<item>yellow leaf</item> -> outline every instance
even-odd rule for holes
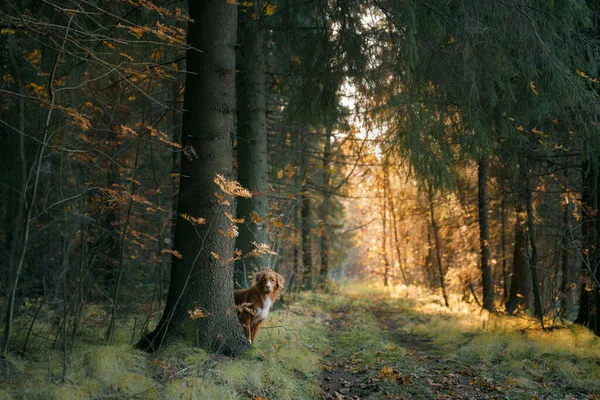
[[[130,56],[128,54],[121,52],[123,53],[120,53],[121,56],[126,58],[132,62],[135,60]]]
[[[521,125],[519,125],[516,129],[520,131],[524,131],[524,127]]]
[[[251,220],[256,223],[258,223],[260,222],[260,218],[259,214],[254,211],[252,211],[251,216]]]
[[[273,226],[278,229],[282,228],[283,227],[283,223],[279,220],[275,220],[274,222],[273,220]]]
[[[284,178],[283,177],[284,171],[282,170],[280,170],[277,174],[278,179]]]
[[[264,15],[267,16],[272,16],[275,12],[277,6],[269,3],[265,3],[264,8]]]
[[[542,135],[543,133],[543,131],[541,131],[534,127],[531,131],[533,131],[531,132],[537,135]]]
[[[530,85],[529,83],[531,89],[536,96],[538,95],[538,93],[536,89],[535,83],[534,81],[530,81]]]
[[[136,100],[136,97],[132,95],[133,96],[128,97],[129,102],[130,101],[132,101]]]

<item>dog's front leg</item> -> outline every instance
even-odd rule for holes
[[[251,331],[251,343],[253,343],[255,342],[255,338],[259,328],[263,321],[264,320],[262,320],[254,323],[253,323]]]
[[[251,316],[248,316],[250,317],[240,319],[240,323],[241,322],[243,327],[244,333],[248,340],[252,343],[251,336]]]

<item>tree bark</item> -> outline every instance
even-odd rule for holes
[[[438,227],[435,218],[435,210],[433,200],[433,187],[428,187],[429,204],[430,218],[435,244],[435,249],[436,259],[438,267],[439,273],[440,285],[446,307],[449,307],[448,297],[446,291],[444,277],[443,267],[441,257],[441,246],[439,236]]]
[[[579,309],[577,317],[574,322],[592,329],[600,323],[600,318],[596,318],[597,287],[598,285],[594,279],[598,272],[594,273],[598,254],[595,248],[598,243],[598,236],[596,218],[595,214],[598,209],[598,167],[586,161],[583,165],[582,190],[582,233],[583,239],[581,275],[581,289]]]
[[[313,272],[312,249],[312,244],[311,229],[312,225],[311,208],[311,199],[307,192],[307,189],[305,185],[301,209],[301,225],[302,247],[302,285],[303,289],[312,289]]]
[[[391,194],[391,186],[388,172],[387,177],[387,183],[389,194],[388,198],[391,215],[394,238],[395,247],[398,260],[398,264],[403,282],[406,286],[409,283],[406,275],[402,259],[402,254],[399,236],[398,233],[397,218],[395,210],[394,201],[393,197]]]
[[[383,186],[382,211],[381,215],[382,219],[382,261],[384,265],[384,274],[383,272],[384,280],[384,286],[389,286],[389,280],[390,266],[388,261],[387,252],[387,208],[388,186],[387,187],[388,179],[388,170],[387,164],[383,166],[384,173]]]
[[[480,245],[481,267],[483,293],[483,308],[491,312],[494,310],[494,284],[492,270],[490,263],[491,253],[489,239],[489,224],[488,211],[489,207],[487,185],[488,158],[484,157],[479,163],[478,168],[478,209],[479,213]]]
[[[254,195],[250,198],[240,198],[238,202],[237,218],[244,218],[236,242],[236,248],[242,251],[243,256],[256,249],[256,244],[269,244],[269,238],[266,228],[266,216],[268,212],[268,169],[267,152],[265,59],[266,33],[261,15],[263,11],[257,1],[251,8],[243,6],[246,12],[239,12],[239,22],[238,43],[240,48],[238,64],[238,104],[237,145],[238,181]],[[254,271],[267,269],[269,262],[269,254],[256,257],[243,257],[235,263],[235,285],[246,289],[250,282],[247,277]]]
[[[249,346],[233,309],[233,264],[229,261],[234,255],[234,239],[226,232],[231,232],[232,224],[225,214],[235,215],[235,200],[224,193],[214,180],[217,174],[231,178],[233,157],[231,135],[234,129],[235,77],[235,49],[237,25],[237,6],[221,0],[190,1],[189,16],[196,21],[189,24],[188,41],[193,48],[187,51],[187,76],[184,100],[183,135],[184,156],[181,161],[181,174],[174,248],[181,254],[181,258],[174,256],[171,268],[171,278],[166,307],[157,328],[138,343],[138,347],[154,350],[160,347],[164,341],[177,336],[191,341],[195,339],[205,350],[233,355],[239,354]],[[206,224],[193,224],[183,217],[183,213],[195,218],[206,218]],[[189,312],[199,310],[203,317],[192,320]],[[218,193],[225,198],[219,200],[214,194]]]
[[[504,188],[504,183],[501,179],[501,220],[501,253],[502,263],[503,297],[503,301],[506,303],[508,300],[508,295],[509,291],[508,288],[509,274],[507,269],[506,250],[506,194]]]
[[[303,140],[302,151],[302,174],[300,178],[302,180],[301,184],[302,190],[302,202],[300,211],[301,215],[301,232],[302,254],[302,289],[312,289],[313,281],[313,274],[314,268],[312,254],[312,236],[311,236],[313,224],[312,217],[312,209],[311,198],[308,189],[308,181],[310,177],[311,169],[307,152],[308,145],[305,138],[300,137],[300,140]]]
[[[530,270],[534,301],[534,315],[539,318],[542,328],[544,328],[543,316],[539,280],[537,272],[538,256],[538,250],[535,225],[532,194],[531,179],[529,176],[525,176],[526,187],[525,190],[525,199],[527,218],[528,235],[530,250],[528,260]]]
[[[506,307],[506,312],[512,316],[519,306],[523,307],[527,305],[531,289],[531,277],[527,267],[527,261],[525,257],[526,253],[525,246],[525,240],[526,236],[524,228],[517,215],[517,220],[515,224],[515,236],[514,243],[512,276],[510,282],[510,291]]]
[[[322,288],[327,288],[328,286],[330,240],[329,239],[330,222],[331,204],[331,186],[329,182],[330,178],[330,174],[327,170],[330,168],[331,156],[331,144],[332,132],[330,127],[327,127],[325,137],[323,157],[323,185],[324,189],[323,200],[320,208],[322,228],[321,233],[321,264],[319,274],[320,276],[319,283]]]

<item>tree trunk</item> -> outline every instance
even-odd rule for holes
[[[397,220],[394,203],[394,200],[391,194],[391,187],[389,178],[389,174],[387,174],[387,182],[388,190],[390,194],[388,197],[392,221],[392,226],[394,237],[394,241],[398,260],[398,264],[404,285],[408,285],[408,281],[406,275],[402,259],[402,254],[399,236],[398,232]]]
[[[188,41],[193,48],[187,51],[187,77],[184,101],[183,136],[184,154],[181,161],[181,174],[174,248],[181,254],[181,258],[174,256],[171,271],[171,280],[165,310],[156,330],[138,342],[138,347],[155,350],[171,337],[181,337],[191,341],[195,339],[205,350],[234,355],[239,354],[249,346],[233,309],[233,264],[229,261],[234,255],[234,242],[231,223],[225,213],[235,214],[235,200],[215,183],[216,174],[232,177],[232,146],[231,135],[233,131],[235,94],[235,54],[237,6],[221,0],[206,0],[198,2],[190,2],[190,16],[195,22],[189,24]],[[183,218],[184,214],[197,218],[206,218],[206,224],[194,224]],[[198,318],[192,319],[190,313],[195,310]],[[223,198],[217,199],[215,192]]]
[[[438,229],[437,224],[435,219],[433,197],[433,188],[430,186],[428,190],[429,202],[430,219],[435,243],[435,247],[436,259],[438,267],[439,273],[440,285],[446,307],[449,307],[448,297],[446,291],[445,287],[443,267],[441,257],[441,246],[440,242]]]
[[[525,245],[525,240],[526,236],[524,227],[520,222],[518,216],[515,225],[515,236],[514,243],[512,276],[510,282],[510,291],[506,307],[506,312],[512,316],[519,306],[524,307],[527,305],[531,289],[531,276],[528,270],[527,265]]]
[[[527,216],[528,237],[530,249],[528,260],[531,277],[531,281],[534,299],[534,315],[539,318],[542,328],[544,328],[542,303],[541,302],[540,286],[537,272],[538,256],[538,250],[533,209],[532,189],[530,180],[532,178],[525,176],[526,187],[525,190],[525,200]]]
[[[488,158],[484,157],[479,163],[478,168],[478,205],[479,217],[480,239],[481,268],[483,292],[483,308],[491,312],[494,310],[494,284],[492,270],[490,263],[491,253],[489,239],[489,223],[488,212],[489,204],[488,200],[487,181]]]
[[[433,250],[433,244],[431,238],[431,233],[429,227],[427,230],[428,250],[427,255],[425,261],[425,268],[428,278],[428,283],[430,288],[436,287],[436,281],[435,283],[436,278],[435,269],[433,263],[434,263]]]
[[[309,194],[308,196],[306,185],[304,188],[304,196],[302,200],[301,213],[301,225],[302,247],[302,285],[303,289],[311,289],[313,276],[312,246],[311,229],[312,224],[311,213],[311,200]]]
[[[596,218],[596,213],[598,209],[598,171],[597,166],[585,162],[583,166],[582,189],[582,218],[583,222],[582,226],[583,246],[581,250],[583,256],[581,271],[581,290],[579,310],[575,323],[594,329],[599,322],[600,318],[596,318],[596,296],[598,283],[594,281],[595,276],[594,271],[597,261],[598,254],[596,249],[598,237]]]
[[[384,286],[389,286],[389,274],[390,266],[388,261],[387,252],[387,205],[388,189],[387,185],[388,181],[388,168],[385,164],[383,168],[384,171],[382,205],[382,215],[381,213],[382,221],[382,261],[384,265],[384,274],[383,272],[384,280]]]
[[[235,267],[235,285],[246,289],[249,285],[248,275],[257,270],[265,270],[269,264],[269,255],[250,257],[243,257],[257,248],[255,244],[269,244],[269,238],[266,228],[266,216],[268,212],[268,173],[267,150],[266,111],[265,93],[266,89],[265,70],[265,55],[266,33],[261,15],[263,10],[256,1],[252,8],[241,6],[247,9],[239,14],[239,23],[238,42],[241,57],[238,61],[238,119],[237,154],[239,182],[254,195],[250,198],[240,198],[238,202],[237,218],[244,219],[236,241],[236,248],[242,251],[242,259],[237,261]]]
[[[326,130],[323,157],[323,201],[320,208],[322,225],[321,236],[321,265],[319,273],[320,276],[319,283],[322,288],[328,288],[329,261],[329,245],[330,247],[329,234],[330,226],[329,219],[329,215],[331,212],[331,194],[330,175],[329,171],[331,159],[331,144],[332,132],[330,126]]]
[[[501,181],[501,222],[501,253],[502,263],[503,297],[503,301],[506,303],[508,300],[508,286],[509,276],[507,268],[506,251],[506,194],[504,188],[504,183],[502,179]]]
[[[574,282],[574,277],[571,269],[569,260],[570,250],[570,245],[569,240],[571,233],[571,214],[573,211],[573,203],[570,198],[567,198],[565,203],[563,206],[563,233],[561,241],[561,272],[562,278],[560,282],[561,308],[561,314],[565,316],[568,320],[572,310],[573,297],[572,282]]]

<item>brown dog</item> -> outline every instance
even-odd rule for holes
[[[249,289],[234,290],[234,297],[235,303],[238,307],[238,316],[247,337],[251,344],[253,344],[258,330],[263,321],[267,318],[269,311],[275,301],[280,290],[283,289],[284,279],[280,274],[272,271],[260,271],[255,276],[255,284]]]

